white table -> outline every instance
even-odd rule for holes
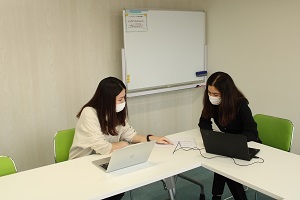
[[[285,199],[294,200],[299,199],[299,188],[300,172],[299,174],[300,166],[300,156],[260,144],[253,142],[249,142],[249,147],[257,148],[261,151],[256,155],[264,159],[264,163],[247,166],[238,166],[234,164],[232,160],[228,158],[204,159],[199,160],[202,164],[203,167],[232,179],[258,191],[276,199]],[[256,161],[261,161],[258,159],[253,159],[250,161],[235,160],[240,164],[245,164],[252,163]]]
[[[124,169],[109,173],[106,173],[92,164],[92,161],[105,157],[100,155],[93,155],[80,158],[65,162],[50,165],[2,177],[0,177],[1,199],[8,199],[12,200],[19,199],[42,200],[65,199],[79,200],[100,199],[105,198],[116,194],[134,189],[159,180],[171,180],[174,175],[199,167],[202,164],[196,159],[190,159],[198,154],[193,153],[179,152],[174,155],[172,153],[175,147],[175,145],[167,148],[163,148],[155,147],[150,157],[148,162]],[[177,134],[189,135],[189,131]],[[172,189],[172,183],[169,189]]]
[[[79,200],[92,199],[94,200],[104,198],[140,187],[159,180],[168,179],[173,176],[195,168],[201,166],[239,182],[258,191],[277,199],[281,199],[294,200],[299,199],[298,182],[300,179],[300,156],[263,145],[251,141],[248,146],[261,149],[261,151],[256,155],[264,159],[264,163],[247,166],[236,166],[230,158],[222,158],[206,159],[200,156],[199,151],[177,151],[173,154],[174,147],[166,148],[159,148],[155,147],[149,159],[149,162],[110,173],[105,173],[91,163],[93,161],[106,156],[93,155],[65,162],[34,169],[7,176],[0,177],[1,199],[28,199],[33,200],[68,199]],[[171,137],[195,137],[198,148],[203,148],[203,144],[198,128],[168,136]],[[240,164],[246,164],[254,162],[255,160],[248,161],[236,160]],[[202,150],[206,156],[212,155]]]
[[[197,156],[191,159],[198,159],[201,164],[201,166],[241,183],[249,187],[276,199],[283,199],[294,200],[299,199],[299,195],[300,165],[300,156],[292,153],[287,152],[261,144],[254,142],[249,142],[247,146],[260,149],[260,151],[257,156],[264,159],[264,163],[258,163],[247,166],[239,166],[235,164],[231,158],[222,158],[206,159],[201,156]],[[198,148],[204,148],[201,135],[195,133],[199,133],[198,129],[190,130],[189,134],[192,134],[197,139]],[[261,159],[253,159],[250,161],[246,161],[235,159],[237,163],[243,165],[250,164],[254,162],[261,162]],[[206,157],[215,156],[214,154],[205,153],[205,150],[202,151]]]

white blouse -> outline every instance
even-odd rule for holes
[[[116,127],[118,134],[117,136],[107,135],[102,133],[101,129],[96,110],[91,107],[85,107],[82,112],[76,126],[74,138],[73,143],[71,147],[69,155],[69,159],[72,159],[89,155],[93,153],[102,154],[109,154],[112,148],[112,142],[126,141],[131,142],[134,136],[138,133],[126,122],[125,126],[120,125]]]

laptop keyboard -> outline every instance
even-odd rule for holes
[[[109,163],[106,163],[99,165],[106,170],[107,170],[108,166]]]
[[[252,155],[255,155],[258,151],[258,149],[253,148],[249,148],[249,154],[251,159]]]

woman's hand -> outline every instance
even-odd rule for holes
[[[166,137],[160,137],[154,136],[150,136],[150,140],[156,140],[156,143],[161,144],[168,144],[173,145],[173,143]]]

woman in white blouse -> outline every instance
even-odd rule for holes
[[[104,79],[100,82],[94,95],[90,101],[84,105],[77,115],[79,119],[76,126],[74,140],[70,152],[70,159],[72,159],[88,155],[95,153],[100,154],[109,154],[114,150],[122,148],[132,143],[147,142],[145,141],[155,140],[159,143],[166,144],[171,144],[171,141],[165,137],[158,137],[151,135],[140,135],[127,123],[126,87],[122,81],[114,77],[109,77]]]
[[[97,154],[109,154],[114,150],[122,148],[132,143],[147,142],[145,141],[156,140],[157,143],[166,144],[172,144],[170,140],[165,137],[159,137],[151,135],[140,135],[128,124],[127,120],[126,87],[122,81],[114,77],[107,77],[100,82],[94,95],[90,101],[83,106],[77,116],[79,118],[77,123],[73,143],[70,152],[69,159],[72,159],[85,156],[96,153]],[[109,199],[120,199],[123,197],[124,193],[108,198]]]

